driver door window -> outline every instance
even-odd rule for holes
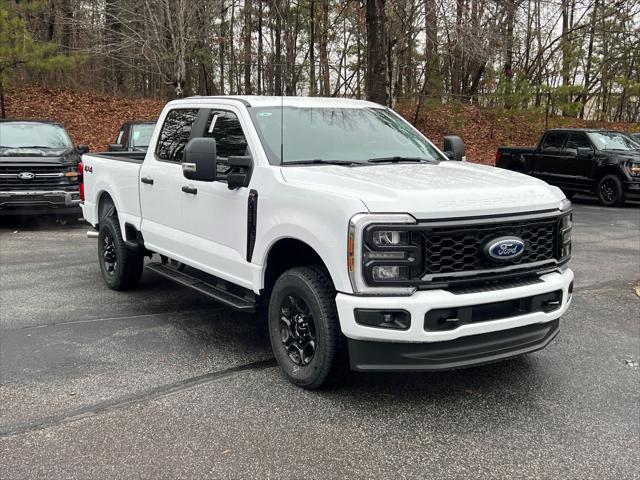
[[[229,111],[219,110],[211,110],[205,126],[207,126],[203,136],[214,138],[216,141],[217,172],[220,179],[225,179],[230,170],[228,163],[228,156],[242,156],[249,155],[248,145],[241,125],[235,113]]]
[[[582,148],[586,148],[593,149],[592,145],[584,134],[571,134],[569,139],[565,148],[571,148],[575,149]]]

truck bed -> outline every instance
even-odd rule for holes
[[[86,220],[95,226],[99,220],[100,199],[105,192],[109,191],[117,209],[122,223],[129,223],[138,228],[140,227],[141,215],[139,197],[139,172],[146,152],[102,152],[83,155],[85,200],[83,209]]]
[[[521,155],[532,154],[536,152],[536,147],[500,147],[497,149],[495,165],[496,167],[505,168],[509,169],[511,161],[518,159]]]

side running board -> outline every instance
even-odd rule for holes
[[[197,291],[227,306],[246,312],[253,312],[256,308],[256,299],[254,293],[248,290],[233,285],[216,277],[202,273],[202,276],[208,277],[205,279],[183,271],[179,271],[177,267],[167,263],[154,262],[146,265],[146,269],[156,273],[181,285]],[[231,289],[243,290],[244,294],[232,292]]]

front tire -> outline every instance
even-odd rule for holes
[[[316,267],[296,267],[283,273],[276,282],[271,293],[268,311],[268,323],[270,340],[275,357],[284,375],[293,383],[306,389],[317,389],[328,383],[335,383],[348,374],[348,357],[345,339],[340,330],[338,316],[335,303],[335,290],[326,271]]]
[[[117,216],[108,216],[101,219],[98,237],[98,257],[103,279],[109,288],[115,290],[128,290],[133,288],[138,284],[142,274],[144,257],[140,251],[128,248],[123,240]]]
[[[604,175],[597,184],[597,194],[601,203],[606,206],[619,206],[623,204],[625,200],[625,196],[622,182],[619,176],[614,174]]]

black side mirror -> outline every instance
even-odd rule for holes
[[[563,150],[570,156],[578,156],[579,154],[579,149],[571,147],[567,147]]]
[[[108,151],[111,152],[117,152],[124,151],[124,146],[120,144],[109,144],[108,147]]]
[[[444,137],[444,152],[447,157],[453,160],[461,161],[466,160],[465,151],[465,146],[461,138],[453,135],[449,135]]]
[[[248,156],[229,156],[228,160],[230,171],[227,175],[228,189],[235,189],[241,187],[248,187],[252,170],[252,157]]]
[[[85,154],[89,153],[90,149],[89,145],[78,145],[77,148],[78,153],[81,154]]]
[[[197,137],[191,139],[187,144],[184,151],[184,156],[182,166],[183,174],[185,178],[193,180],[208,181],[214,181],[216,178],[216,144],[215,139],[204,137]]]
[[[587,147],[580,147],[576,149],[576,153],[577,157],[582,158],[589,158],[593,155],[593,151],[591,148]]]

